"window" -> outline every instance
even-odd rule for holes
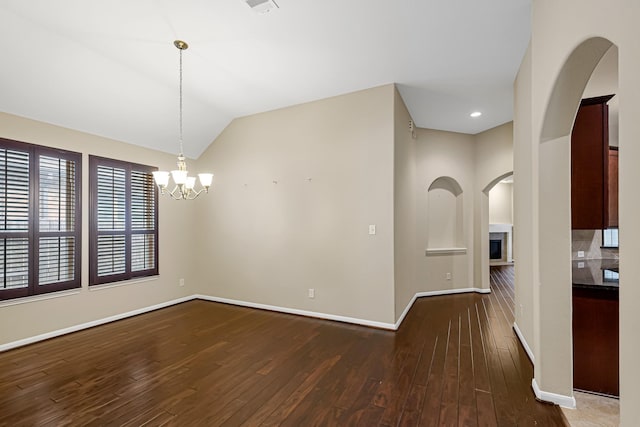
[[[81,208],[80,196],[81,154],[4,139],[0,139],[0,300],[35,295],[80,287]]]
[[[610,229],[605,229],[602,231],[603,245],[601,245],[605,248],[619,248],[618,238],[619,234],[617,228],[612,228]]]
[[[93,156],[90,157],[90,284],[93,285],[119,281],[158,274],[157,190],[153,182],[152,171],[157,169],[152,167]]]

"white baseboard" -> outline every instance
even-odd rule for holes
[[[513,323],[513,328],[520,342],[527,354],[532,363],[535,364],[535,357],[531,349],[519,328],[516,322]]]
[[[417,298],[426,297],[447,295],[463,293],[468,293],[473,292],[486,294],[491,292],[491,289],[475,288],[462,288],[460,289],[456,289],[433,291],[419,292],[414,295],[396,322],[394,326],[394,330],[397,330],[401,324],[415,302]]]
[[[191,300],[198,299],[247,307],[317,318],[354,324],[390,330],[397,330],[417,298],[472,292],[485,293],[490,293],[490,289],[469,288],[423,292],[416,293],[412,298],[399,318],[395,323],[388,323],[356,318],[290,308],[249,302],[197,294],[177,299],[100,319],[38,335],[0,345],[0,352],[5,351],[30,344],[108,323],[167,307]]]
[[[535,377],[532,381],[532,387],[537,398],[541,400],[553,403],[565,408],[572,409],[576,409],[576,402],[574,396],[567,396],[549,392],[542,391],[538,386]]]
[[[460,288],[458,289],[454,289],[434,291],[420,292],[416,293],[416,297],[425,297],[445,295],[464,293],[469,293],[473,292],[486,294],[491,293],[491,289],[475,288]]]
[[[395,330],[396,328],[394,324],[349,317],[310,311],[290,308],[263,304],[230,299],[203,295],[195,295],[195,298],[209,301],[222,303],[246,307],[292,314],[323,319],[342,322],[390,330]]]
[[[74,332],[123,319],[170,306],[195,299],[194,295],[182,298],[135,310],[96,320],[62,329],[57,330],[27,338],[0,345],[0,352],[23,346]]]
[[[418,297],[418,294],[415,294],[409,302],[400,316],[397,320],[394,325],[394,330],[398,329],[415,302]]]
[[[391,330],[397,330],[411,308],[417,298],[422,297],[436,296],[453,294],[474,292],[483,293],[491,293],[490,289],[472,288],[464,288],[460,289],[444,290],[439,291],[419,292],[414,295],[399,318],[394,324],[336,315],[269,305],[204,295],[195,295],[195,298],[205,300],[247,307],[298,315],[361,325]]]

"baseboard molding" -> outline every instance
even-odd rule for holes
[[[394,330],[397,330],[400,326],[408,313],[417,299],[418,298],[418,294],[414,294],[414,295],[407,305],[402,313],[395,323],[394,326]]]
[[[459,289],[455,289],[434,291],[419,292],[414,295],[396,322],[394,326],[394,330],[398,329],[406,316],[417,299],[417,298],[447,295],[473,292],[485,294],[491,293],[491,289],[475,288],[463,288]]]
[[[569,396],[561,395],[554,393],[542,391],[537,384],[535,377],[532,381],[532,387],[535,394],[538,399],[544,401],[553,403],[565,408],[572,409],[576,409],[576,402],[574,396]]]
[[[519,328],[516,322],[513,323],[513,328],[520,342],[532,363],[535,364],[535,357],[531,349]]]
[[[228,304],[245,307],[278,312],[335,321],[391,330],[396,329],[394,324],[356,318],[329,314],[317,312],[290,308],[243,301],[205,295],[195,295],[195,298],[208,301]]]
[[[197,299],[259,309],[317,318],[389,330],[397,330],[415,302],[416,298],[474,292],[481,293],[490,293],[490,289],[472,288],[422,292],[416,293],[412,298],[401,315],[395,323],[388,323],[356,318],[270,305],[249,302],[198,294],[181,298],[96,320],[34,336],[0,345],[0,352],[9,350],[93,327],[164,308],[184,302]]]
[[[0,352],[9,350],[52,338],[86,329],[130,317],[164,308],[195,299],[194,295],[177,299],[131,311],[69,327],[34,336],[0,345]]]
[[[476,288],[461,288],[457,289],[453,289],[434,291],[420,292],[416,293],[416,297],[425,297],[447,295],[463,293],[473,293],[471,292],[487,294],[492,292],[490,289]]]

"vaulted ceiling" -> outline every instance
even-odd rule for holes
[[[529,40],[531,0],[275,0],[280,8],[259,15],[242,0],[116,0],[100,1],[74,0],[3,0],[0,4],[0,32],[3,42],[3,60],[0,69],[0,110],[22,116],[172,153],[178,151],[178,50],[172,45],[175,38],[187,41],[191,47],[184,53],[184,141],[186,155],[196,158],[234,118],[396,82],[417,126],[474,134],[512,119],[513,81]],[[475,110],[484,112],[478,119],[468,117]]]

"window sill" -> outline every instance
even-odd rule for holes
[[[74,288],[76,289],[65,290],[43,294],[30,296],[7,300],[0,301],[0,307],[5,307],[15,305],[31,303],[45,300],[64,297],[78,294],[81,292],[81,288]]]
[[[427,248],[425,254],[427,256],[447,255],[462,254],[466,254],[467,248],[461,247],[454,247],[452,248]]]
[[[89,291],[93,292],[94,291],[100,291],[123,286],[127,286],[142,283],[158,280],[159,275],[154,275],[156,276],[151,276],[143,277],[121,281],[89,286]]]

